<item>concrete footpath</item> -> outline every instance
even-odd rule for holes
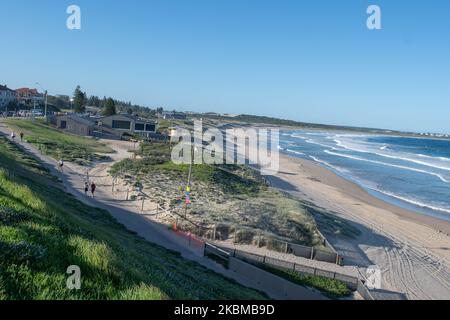
[[[148,241],[164,247],[164,248],[178,252],[185,258],[198,263],[205,267],[226,277],[234,280],[242,285],[260,290],[261,289],[259,281],[255,281],[235,272],[229,270],[203,256],[203,248],[189,247],[185,240],[169,230],[167,226],[159,224],[149,219],[143,215],[137,214],[120,207],[120,203],[113,198],[98,197],[94,198],[85,196],[83,188],[85,177],[76,172],[67,168],[62,173],[57,169],[58,165],[57,161],[40,153],[34,146],[26,142],[20,142],[20,138],[16,137],[15,143],[23,148],[24,151],[38,159],[50,172],[61,180],[66,191],[82,202],[90,206],[100,208],[106,210],[120,223],[124,225],[127,229],[136,233]],[[288,299],[295,300],[308,299],[312,294],[317,298],[326,298],[314,290],[308,288],[304,288],[304,294],[297,293],[287,297],[277,290],[265,290],[265,292],[271,299]],[[11,129],[10,131],[0,119],[0,134],[4,135],[10,140]]]

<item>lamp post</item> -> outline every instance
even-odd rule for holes
[[[74,99],[72,98],[70,98],[71,109],[71,113],[73,113],[73,105]]]
[[[35,114],[36,102],[36,98],[37,97],[33,96],[33,111],[31,117],[31,118],[34,123],[35,120]]]
[[[186,197],[185,210],[185,220],[187,217],[187,209],[188,205],[187,201],[188,197],[188,192],[190,196],[191,189],[191,185],[192,171],[194,159],[195,152],[198,150],[194,143],[193,145],[191,141],[191,159],[190,163],[188,176],[188,180],[185,192]]]
[[[44,110],[45,121],[48,122],[48,92],[49,91],[45,90],[45,110],[44,108],[45,112]]]
[[[45,107],[44,108],[44,114],[46,122],[48,122],[48,91],[46,90],[44,90],[45,99],[44,102]],[[36,85],[40,87],[41,90],[43,90],[42,86],[39,82],[35,82]]]

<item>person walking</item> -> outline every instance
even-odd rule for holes
[[[22,132],[20,132],[20,139],[22,143],[23,141],[24,133]]]
[[[89,190],[89,185],[88,181],[85,181],[84,189],[85,195],[86,197]]]
[[[59,164],[60,171],[63,172],[63,169],[64,163],[63,159],[60,159]]]
[[[92,182],[91,185],[91,189],[92,197],[95,198],[95,194],[96,186],[94,182]]]
[[[11,138],[14,142],[14,140],[16,136],[15,137],[15,133],[14,130],[11,134]]]

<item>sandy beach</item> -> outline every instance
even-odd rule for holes
[[[326,235],[330,241],[345,258],[345,263],[363,268],[372,265],[378,265],[382,271],[382,289],[405,293],[409,299],[450,299],[450,271],[448,261],[450,261],[450,223],[407,210],[387,203],[372,196],[359,186],[337,175],[331,171],[311,161],[280,155],[280,173],[267,179],[274,186],[293,195],[312,202],[334,214],[351,222],[361,230],[361,235],[355,239]]]

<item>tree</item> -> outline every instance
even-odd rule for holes
[[[89,105],[91,106],[100,107],[100,100],[98,96],[91,96],[89,99]]]
[[[5,111],[17,111],[18,106],[16,102],[14,101],[10,101],[5,107]]]
[[[116,107],[115,102],[112,98],[108,98],[105,103],[105,105],[103,109],[103,115],[108,116],[117,114],[116,113]]]
[[[74,95],[74,101],[73,103],[74,107],[74,111],[77,113],[81,113],[85,112],[86,100],[86,94],[82,92],[80,86],[78,85],[75,90]]]
[[[70,103],[62,98],[60,97],[53,96],[49,95],[48,98],[48,103],[49,105],[53,105],[55,108],[60,110],[65,109],[69,109],[70,107]]]

